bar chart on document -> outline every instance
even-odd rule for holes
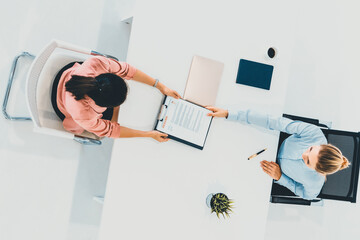
[[[181,139],[192,143],[201,146],[203,146],[211,123],[212,117],[207,116],[207,113],[212,112],[208,110],[208,109],[182,99],[177,99],[170,97],[166,97],[159,116],[159,120],[157,124],[156,129],[160,131]]]

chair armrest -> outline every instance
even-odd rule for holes
[[[83,137],[75,135],[73,139],[74,140],[79,143],[85,145],[100,145],[103,143],[99,140],[93,139],[85,137]]]
[[[36,57],[35,56],[27,52],[22,52],[22,53],[15,57],[13,61],[11,69],[7,86],[4,99],[3,101],[2,112],[5,118],[9,120],[33,120],[29,117],[16,117],[10,116],[10,115],[7,111],[7,107],[10,94],[12,85],[13,84],[14,76],[16,71],[18,60],[23,57],[28,57],[33,59]]]
[[[311,203],[317,203],[323,201],[320,199],[307,200],[299,197],[287,196],[279,196],[273,195],[275,196],[271,196],[270,202],[275,203],[289,204],[300,205],[304,205],[309,206],[313,204]]]
[[[283,114],[283,117],[288,118],[292,120],[296,120],[308,123],[315,125],[319,127],[327,128],[330,129],[332,125],[332,122],[326,121],[321,121],[321,122],[317,119],[303,117],[292,115],[287,114]]]
[[[105,54],[95,51],[92,50],[91,53],[91,55],[96,56],[102,56],[108,58],[115,59],[113,60],[119,61],[119,59],[113,56],[106,54]]]

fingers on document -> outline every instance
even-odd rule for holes
[[[168,138],[161,138],[160,137],[159,142],[166,142],[170,139]]]
[[[177,98],[181,98],[180,94],[179,94],[175,91],[174,93],[176,98],[179,99]]]
[[[168,135],[169,134],[161,133],[160,132],[160,136],[159,141],[162,142],[166,142],[170,139],[168,137],[167,139]]]
[[[170,139],[162,136],[160,136],[156,138],[157,141],[162,142],[166,142]]]
[[[208,113],[207,116],[210,116],[215,117],[216,115],[215,111],[216,113],[216,108],[214,107],[209,106],[205,106],[205,108],[211,111],[213,111],[213,113]]]
[[[168,134],[162,133],[160,133],[160,136],[163,138],[167,138],[168,136]]]
[[[215,111],[217,109],[214,107],[210,106],[206,106],[206,108],[212,111]]]

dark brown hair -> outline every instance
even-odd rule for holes
[[[65,85],[67,91],[72,93],[76,100],[80,100],[88,96],[93,99],[98,106],[107,107],[115,107],[120,105],[126,100],[128,89],[126,82],[120,77],[114,74],[110,73],[106,73],[98,76],[94,78],[88,77],[78,76],[74,75]]]

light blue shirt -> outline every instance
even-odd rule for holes
[[[273,117],[269,115],[261,114],[251,110],[245,111],[229,111],[228,120],[237,121],[243,123],[259,126],[267,129],[280,131],[291,134],[282,144],[277,157],[279,160],[280,166],[282,173],[281,178],[275,182],[286,187],[299,196],[305,199],[315,199],[320,192],[325,180],[324,176],[312,169],[306,166],[302,158],[302,154],[311,146],[325,144],[327,144],[327,140],[319,127],[314,125],[281,117]]]

